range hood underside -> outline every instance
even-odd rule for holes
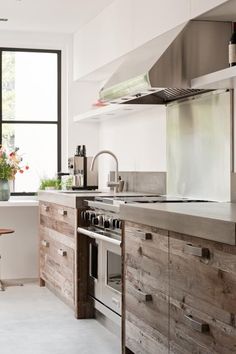
[[[139,96],[130,100],[123,101],[122,104],[167,104],[173,101],[194,96],[197,95],[207,92],[211,91],[209,90],[197,89],[187,89],[171,88],[168,88],[154,92],[150,94]]]

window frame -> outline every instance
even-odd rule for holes
[[[61,143],[62,139],[61,122],[61,76],[62,78],[61,70],[61,50],[41,49],[24,48],[0,47],[0,146],[2,143],[2,128],[3,124],[40,124],[44,125],[51,124],[55,124],[57,127],[57,171],[61,171]],[[34,121],[26,120],[28,121],[17,120],[11,119],[13,120],[3,120],[2,89],[3,84],[2,79],[2,53],[6,51],[10,52],[24,52],[53,53],[57,54],[57,121]],[[37,194],[37,191],[33,192],[12,192],[11,195],[14,196],[32,196]]]

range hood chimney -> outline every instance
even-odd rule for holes
[[[177,99],[203,92],[203,90],[197,90],[191,89],[191,79],[212,72],[226,68],[228,65],[228,41],[232,32],[231,22],[207,21],[191,21],[169,31],[126,55],[122,63],[118,69],[107,82],[100,92],[100,100],[109,103],[132,103],[139,104],[151,103],[164,104]]]

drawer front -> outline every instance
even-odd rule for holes
[[[77,217],[77,213],[76,209],[74,209],[52,203],[40,202],[40,224],[46,227],[50,228],[67,236],[74,238],[75,236],[75,230]]]
[[[173,299],[170,299],[170,353],[183,353],[190,354],[194,353],[203,354],[231,354],[236,353],[236,328],[225,325],[205,313],[201,312],[195,308],[177,302]],[[197,308],[197,299],[195,299],[196,305]]]
[[[159,332],[154,333],[154,329],[149,335],[149,329],[146,324],[141,321],[131,314],[127,312],[126,329],[126,347],[130,349],[133,353],[138,354],[168,354],[168,347],[167,338],[162,336]]]
[[[235,263],[236,255],[235,247],[204,240],[185,235],[170,232],[169,246],[170,246],[169,268],[170,274],[170,337],[172,352],[175,353],[173,347],[179,348],[188,353],[236,353],[236,261]],[[204,327],[209,329],[204,332]]]
[[[66,245],[55,240],[48,236],[44,232],[40,238],[40,277],[47,282],[54,288],[64,297],[72,303],[74,302],[75,295],[74,294],[74,250]]]
[[[125,227],[124,245],[125,251],[125,264],[124,269],[125,282],[124,286],[125,292],[125,315],[126,337],[126,346],[135,353],[168,353],[168,238],[165,231],[159,230],[144,226],[127,223]]]

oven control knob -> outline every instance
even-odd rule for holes
[[[85,211],[85,216],[84,218],[87,222],[90,218],[90,211]]]
[[[122,221],[118,219],[114,219],[113,222],[113,227],[117,229],[121,229],[122,227]]]
[[[99,223],[99,218],[98,217],[94,217],[92,220],[92,224],[94,225],[98,225]]]
[[[110,226],[110,221],[108,220],[104,220],[104,223],[103,224],[104,228],[109,228]]]
[[[100,227],[101,226],[105,225],[104,224],[104,216],[103,215],[99,215],[98,218]]]
[[[113,228],[117,228],[117,224],[118,220],[117,219],[113,219]]]
[[[89,214],[89,220],[91,220],[92,221],[95,217],[96,216],[95,212],[91,211]]]

